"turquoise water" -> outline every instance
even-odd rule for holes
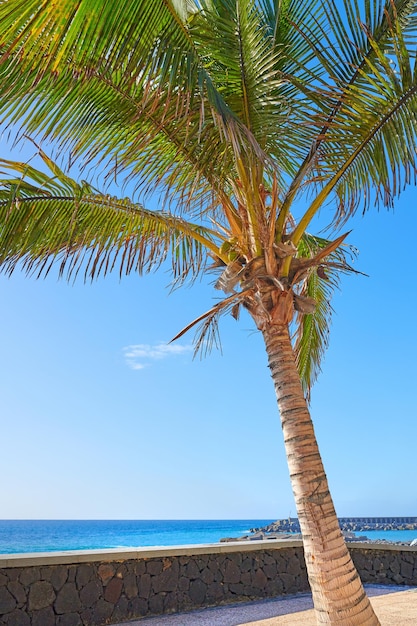
[[[0,520],[0,553],[45,552],[68,550],[77,550],[156,546],[189,545],[218,542],[222,537],[238,537],[248,533],[250,528],[265,526],[275,520],[261,520],[142,520],[134,521],[130,520],[114,521],[98,520],[92,521],[64,520]],[[417,538],[417,531],[367,531],[356,535],[364,534],[370,539],[385,539],[389,541],[407,542]]]
[[[384,539],[388,541],[395,542],[408,542],[417,539],[417,530],[403,530],[381,531],[368,531],[358,532],[355,533],[357,536],[364,535],[371,540],[377,540]]]
[[[250,528],[270,524],[273,520],[263,520],[140,520],[136,521],[128,520],[115,521],[99,520],[89,521],[69,520],[0,520],[0,553],[43,552],[70,550],[105,549],[109,548],[184,545],[218,542],[222,537],[237,537],[248,533]]]

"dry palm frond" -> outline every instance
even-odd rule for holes
[[[213,346],[220,347],[220,342],[218,332],[218,321],[220,316],[226,314],[231,313],[236,320],[237,307],[242,303],[250,290],[245,290],[228,297],[221,301],[208,311],[196,318],[171,339],[171,342],[175,341],[197,325],[200,324],[199,328],[196,332],[194,343],[195,343],[195,355],[200,352],[205,354],[211,351]]]

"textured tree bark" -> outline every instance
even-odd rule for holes
[[[318,624],[353,626],[381,626],[365,593],[361,581],[352,561],[339,526],[318,447],[310,414],[303,392],[294,357],[287,324],[263,324],[262,330],[279,408],[292,487],[302,532],[307,570]]]

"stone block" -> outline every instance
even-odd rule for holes
[[[276,562],[274,556],[272,556],[272,554],[267,552],[264,556],[264,564],[267,565],[276,564]]]
[[[115,569],[113,565],[105,563],[99,565],[97,572],[99,577],[104,585],[106,585],[113,577],[115,573]]]
[[[189,590],[190,585],[190,581],[188,578],[184,577],[180,577],[178,583],[178,590],[182,592],[185,592]]]
[[[117,567],[116,573],[116,577],[120,578],[124,578],[128,571],[127,565],[124,563],[123,563]]]
[[[352,560],[358,572],[360,572],[365,569],[365,558],[363,554],[362,554],[357,550],[352,550],[351,553]]]
[[[268,579],[268,581],[265,587],[266,595],[269,596],[281,595],[283,593],[284,589],[283,581],[279,578],[277,577],[269,581]]]
[[[161,559],[152,559],[147,562],[146,568],[146,572],[151,575],[156,575],[160,574],[163,570],[163,564]]]
[[[32,612],[31,626],[55,626],[55,614],[51,606],[49,606],[37,611]]]
[[[128,573],[125,575],[124,582],[124,588],[126,596],[129,600],[138,595],[138,589],[136,581],[136,576],[132,573]]]
[[[244,592],[247,596],[255,598],[260,598],[264,597],[265,593],[264,589],[257,587],[256,588],[252,586],[248,587],[244,586]]]
[[[292,593],[296,591],[295,586],[295,580],[294,576],[291,575],[286,573],[281,573],[280,576],[281,581],[282,581],[284,592],[288,594],[288,593]]]
[[[134,563],[134,572],[137,576],[142,575],[146,573],[146,564],[145,560],[141,560]]]
[[[277,571],[280,572],[285,572],[286,570],[287,564],[287,560],[280,554],[278,554],[277,553],[275,563],[276,561]]]
[[[266,587],[268,580],[265,574],[262,569],[257,569],[256,571],[252,573],[251,585],[255,588],[258,589],[263,589]]]
[[[116,622],[125,621],[131,616],[129,613],[129,603],[126,597],[122,596],[114,608],[112,616],[112,622]]]
[[[214,582],[214,575],[212,571],[207,567],[201,571],[200,577],[203,582],[208,585]]]
[[[405,561],[402,561],[400,565],[400,573],[403,578],[408,582],[412,580],[413,572],[413,564],[410,563]]]
[[[24,586],[28,586],[35,582],[40,580],[40,569],[37,567],[30,567],[22,569],[19,579],[19,582]]]
[[[78,566],[74,565],[72,565],[68,567],[68,573],[67,582],[71,582],[71,583],[75,582]]]
[[[376,572],[380,572],[384,570],[384,565],[379,557],[377,557],[373,559],[373,570]]]
[[[208,563],[209,560],[208,555],[203,555],[196,559],[196,563],[198,567],[200,572],[204,570],[207,567]]]
[[[167,593],[164,599],[164,613],[172,613],[176,611],[178,611],[178,607],[177,596],[176,592],[169,592],[171,593]]]
[[[7,586],[7,588],[17,601],[18,608],[21,608],[22,605],[26,603],[27,597],[26,591],[22,584],[17,581],[11,581]]]
[[[401,569],[400,564],[398,559],[396,559],[391,562],[390,567],[389,569],[395,574],[399,574]]]
[[[13,568],[7,570],[7,576],[9,581],[16,581],[20,579],[20,577],[23,572],[23,568]],[[21,580],[20,583],[24,584]]]
[[[31,626],[30,619],[26,612],[20,609],[16,609],[7,615],[7,622],[0,620],[0,624],[7,624],[7,626]]]
[[[78,592],[76,586],[74,582],[67,582],[61,589],[58,593],[54,606],[57,614],[69,613],[78,611],[82,608]]]
[[[190,580],[199,578],[200,574],[200,571],[198,566],[195,560],[191,559],[187,565],[185,565],[184,570],[184,576],[185,576],[190,579]]]
[[[223,575],[223,579],[225,583],[235,584],[240,582],[241,576],[241,571],[237,564],[231,560],[227,560],[225,566]]]
[[[191,600],[194,605],[199,606],[204,602],[206,596],[207,590],[207,586],[200,578],[190,582],[190,588],[188,593]]]
[[[8,613],[12,611],[16,608],[17,604],[16,600],[10,592],[4,585],[0,589],[0,615],[3,614]]]
[[[58,566],[51,568],[51,574],[50,581],[55,591],[57,591],[62,588],[63,585],[67,582],[68,578],[68,568],[65,566]]]
[[[286,571],[287,573],[295,576],[301,573],[301,568],[299,559],[294,555],[293,555],[289,558]]]
[[[99,599],[95,606],[92,610],[94,619],[94,623],[100,625],[107,623],[111,616],[113,612],[114,608],[113,604],[108,602],[103,599]]]
[[[242,564],[243,558],[241,553],[239,552],[234,552],[236,553],[232,553],[228,556],[229,560],[230,560],[235,563],[236,566],[240,569]]]
[[[76,580],[77,588],[80,589],[86,585],[91,581],[95,573],[95,570],[92,565],[88,564],[80,564],[77,570],[76,576]]]
[[[153,614],[157,615],[162,613],[163,612],[164,600],[164,594],[161,593],[150,598],[148,603],[151,614]]]
[[[144,574],[139,577],[137,581],[138,585],[138,593],[139,597],[147,599],[149,598],[151,587],[151,578],[150,574]]]
[[[47,581],[35,581],[30,587],[28,599],[28,611],[37,611],[46,607],[50,607],[54,601],[56,597],[55,592],[51,583]]]
[[[362,570],[360,573],[360,577],[362,582],[365,583],[369,583],[374,582],[375,576],[375,574],[374,573],[367,570]]]
[[[243,583],[237,583],[235,584],[231,584],[229,585],[229,589],[232,594],[241,596],[243,595],[244,585]]]
[[[277,566],[275,562],[271,563],[269,563],[264,565],[263,570],[268,579],[274,579],[277,575]]]
[[[177,560],[173,560],[175,561],[164,563],[164,569],[159,575],[152,577],[152,588],[154,593],[165,592],[171,592],[176,590],[177,588],[179,576],[179,564]]]
[[[93,606],[103,594],[103,587],[101,583],[97,580],[93,580],[86,584],[79,592],[79,597],[83,607],[89,608]]]
[[[117,603],[120,597],[123,586],[123,580],[119,578],[115,577],[115,578],[111,579],[107,585],[104,592],[104,599],[113,605]]]
[[[132,617],[142,617],[148,614],[149,610],[148,601],[142,598],[137,597],[132,599],[129,603],[128,607],[129,615]]]
[[[83,623],[79,614],[75,613],[67,613],[69,614],[61,615],[57,617],[56,626],[83,626]]]

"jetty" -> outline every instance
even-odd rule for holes
[[[417,517],[339,517],[339,523],[342,531],[351,532],[360,532],[374,530],[417,530]],[[250,533],[274,533],[278,532],[291,533],[300,533],[301,531],[298,518],[290,518],[278,520],[264,527],[250,529]]]

